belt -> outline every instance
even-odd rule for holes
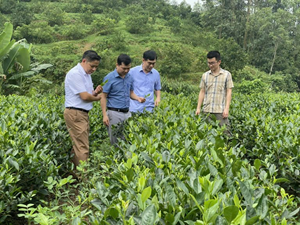
[[[88,113],[89,111],[90,110],[80,109],[82,108],[70,107],[65,107],[68,109],[72,109],[77,110]]]
[[[108,111],[109,110],[120,112],[127,113],[129,110],[129,108],[119,108],[107,107]]]

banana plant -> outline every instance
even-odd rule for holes
[[[4,29],[0,35],[0,74],[3,74],[7,76],[9,75],[10,69],[14,68],[14,72],[23,72],[27,71],[30,67],[30,54],[31,46],[33,45],[26,43],[25,39],[20,40],[16,42],[15,40],[11,40],[13,32],[13,25],[9,22],[5,23]]]
[[[23,73],[29,70],[30,66],[30,51],[32,45],[27,43],[25,39],[22,39],[18,41],[12,40],[13,29],[13,25],[7,22],[4,26],[4,30],[0,33],[0,74],[1,84],[4,84],[8,82],[9,78],[15,74]],[[2,86],[1,89],[2,91]]]

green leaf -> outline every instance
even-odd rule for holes
[[[146,202],[146,201],[151,195],[152,190],[150,186],[146,188],[145,188],[142,193],[141,198],[142,202]]]
[[[257,171],[258,170],[259,170],[261,165],[261,161],[259,159],[255,159],[254,164],[254,165]]]
[[[213,189],[211,194],[214,195],[220,190],[223,184],[223,180],[221,179],[217,180],[215,180],[212,185],[213,185]]]
[[[12,37],[13,31],[13,25],[10,23],[6,22],[4,25],[4,30],[1,32],[0,37],[0,58],[5,54],[7,54],[3,51],[7,49],[6,48],[10,43]]]
[[[251,193],[249,189],[244,182],[240,181],[239,182],[240,186],[240,190],[244,198],[248,205],[252,206],[253,202],[252,204],[252,197]]]
[[[210,223],[214,223],[216,218],[217,218],[218,214],[216,213],[219,208],[218,199],[210,199],[204,203],[204,212],[203,217],[205,222]]]
[[[99,85],[103,87],[103,86],[108,82],[108,79],[106,80]]]
[[[248,220],[247,219],[246,225],[252,225],[256,223],[259,219],[259,216],[255,216],[253,217]]]
[[[30,66],[30,53],[28,49],[24,48],[20,48],[16,57],[16,61],[22,65],[23,67],[21,71],[21,72],[25,72],[25,71],[29,70]]]
[[[179,188],[187,195],[189,195],[189,191],[185,185],[181,180],[176,179],[176,183]]]
[[[42,64],[38,65],[38,66],[31,69],[33,71],[36,73],[38,73],[42,70],[45,70],[51,67],[53,67],[53,65],[51,64]]]
[[[267,197],[264,195],[262,195],[262,196],[259,200],[257,207],[257,214],[260,215],[260,219],[264,219],[267,216],[269,208],[268,205],[267,201]]]
[[[166,190],[166,195],[167,199],[166,199],[172,207],[175,207],[176,203],[176,195],[173,188],[171,187],[173,186],[167,185]]]
[[[144,98],[146,98],[150,96],[152,94],[148,93],[150,94],[146,94]]]
[[[7,74],[8,71],[13,65],[16,60],[17,54],[18,56],[18,51],[23,47],[17,43],[15,43],[9,51],[8,53],[8,57],[4,59],[2,64],[3,68],[4,74]]]
[[[224,216],[228,222],[229,223],[236,218],[239,212],[239,210],[237,206],[231,205],[233,206],[229,206],[225,208],[224,208],[223,212]]]
[[[18,170],[19,170],[19,164],[11,158],[9,157],[8,159],[9,163],[13,166]]]
[[[47,217],[43,214],[41,213],[40,212],[34,220],[36,222],[41,225],[49,225],[49,221],[48,217]]]
[[[141,216],[142,224],[143,225],[153,225],[155,223],[156,217],[156,209],[154,205],[151,205],[147,207],[143,212]]]
[[[81,219],[78,217],[74,218],[72,221],[72,225],[80,225],[81,223]]]

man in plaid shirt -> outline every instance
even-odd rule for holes
[[[200,91],[198,99],[198,103],[196,111],[196,115],[199,115],[201,111],[201,106],[203,102],[203,112],[215,115],[216,119],[220,121],[220,126],[226,124],[228,133],[230,133],[228,129],[230,125],[228,120],[230,103],[231,102],[232,88],[234,87],[231,74],[229,71],[225,70],[220,67],[221,61],[221,57],[219,51],[210,51],[207,55],[207,63],[210,69],[210,70],[204,73],[201,80],[200,85]]]

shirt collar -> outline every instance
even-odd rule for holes
[[[113,71],[113,73],[115,78],[120,77],[121,77],[118,73],[116,69]],[[130,76],[130,75],[131,74],[127,73],[124,78],[126,78]]]
[[[146,74],[143,70],[143,65],[142,63],[139,67],[139,72],[144,72],[142,73]],[[152,75],[153,71],[152,72],[153,69],[148,73],[151,73]]]
[[[79,62],[77,65],[81,73],[85,75],[86,76],[90,75],[86,73],[84,69]]]
[[[224,72],[224,71],[221,67],[218,75],[215,76],[217,76],[225,73]],[[213,74],[211,70],[209,70],[209,74],[212,74],[213,76]]]

